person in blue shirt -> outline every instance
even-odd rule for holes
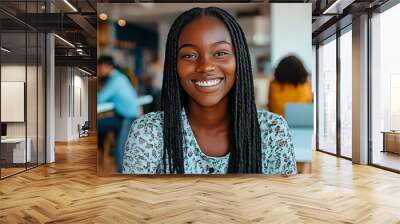
[[[234,18],[227,11],[214,7],[207,8],[193,8],[179,15],[170,28],[166,45],[162,93],[162,111],[149,113],[134,122],[126,142],[122,173],[129,174],[254,174],[296,174],[297,170],[293,144],[287,123],[282,117],[264,110],[257,110],[255,102],[252,69],[249,52],[244,33]]]
[[[122,172],[122,161],[125,141],[129,132],[131,122],[140,116],[140,112],[138,102],[138,98],[136,92],[129,79],[123,74],[115,68],[112,57],[108,56],[101,56],[98,60],[98,76],[102,86],[97,95],[97,104],[100,105],[107,103],[111,104],[114,108],[115,116],[111,117],[102,118],[98,120],[98,146],[102,151],[103,147],[103,141],[106,133],[111,131],[114,132],[117,137],[115,152],[117,163],[118,171]]]

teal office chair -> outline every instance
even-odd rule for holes
[[[313,104],[297,103],[287,103],[285,109],[285,118],[289,126],[294,146],[295,157],[297,162],[302,162],[307,163],[312,161],[312,146],[313,124]]]

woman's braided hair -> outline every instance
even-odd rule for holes
[[[184,161],[181,111],[187,104],[187,94],[180,85],[177,69],[177,64],[178,42],[180,34],[185,25],[202,16],[211,16],[220,19],[226,26],[230,34],[234,47],[236,58],[236,81],[229,94],[230,98],[229,109],[232,119],[232,125],[233,129],[230,141],[232,146],[230,153],[228,168],[228,173],[261,173],[261,139],[254,94],[254,89],[250,57],[244,33],[234,18],[227,11],[214,7],[206,8],[193,8],[181,14],[174,22],[170,29],[167,40],[166,47],[163,84],[162,89],[162,109],[164,113],[163,139],[164,143],[163,156],[164,173],[167,173],[167,165],[169,169],[168,173],[184,174]]]

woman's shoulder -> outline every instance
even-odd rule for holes
[[[285,119],[281,116],[271,112],[264,110],[258,110],[259,121],[262,141],[263,165],[263,173],[268,174],[297,174],[296,162],[294,153],[294,149],[288,125]]]
[[[148,113],[141,117],[134,121],[138,125],[144,126],[142,125],[161,125],[162,127],[163,119],[163,112],[161,111],[155,111],[157,112],[152,112]]]
[[[143,115],[143,117],[136,119],[133,123],[128,137],[126,141],[125,148],[123,168],[123,173],[128,174],[153,174],[161,172],[161,163],[163,144],[163,140],[162,136],[163,131],[162,126],[163,116],[163,112],[154,112]]]
[[[160,140],[162,139],[163,125],[163,112],[150,112],[152,113],[148,113],[141,117],[135,120],[131,126],[131,131],[130,131],[133,138],[134,139],[143,139],[148,141],[152,141]]]
[[[259,109],[257,110],[258,116],[258,118],[261,130],[265,129],[266,128],[270,128],[276,126],[287,126],[287,122],[286,121],[282,116],[268,111],[264,109]]]
[[[260,127],[261,137],[265,140],[273,141],[281,137],[286,137],[290,134],[289,131],[289,127],[287,121],[280,115],[261,109],[262,110],[258,110],[258,119]]]

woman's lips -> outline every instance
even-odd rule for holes
[[[197,90],[201,92],[205,92],[208,93],[216,91],[220,86],[223,83],[224,79],[222,78],[214,78],[216,79],[198,80],[194,80],[192,81]]]
[[[223,80],[221,79],[212,79],[208,80],[205,80],[193,81],[195,85],[199,86],[200,87],[209,87],[217,85]]]

